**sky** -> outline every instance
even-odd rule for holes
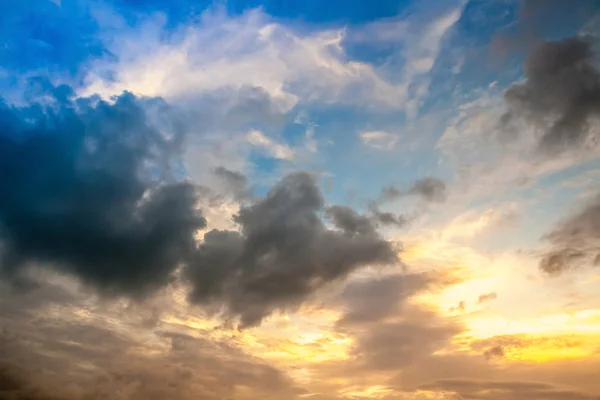
[[[600,72],[600,1],[532,0],[230,0],[2,0],[0,19],[0,400],[596,400],[600,399]]]

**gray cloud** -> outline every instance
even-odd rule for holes
[[[447,196],[445,183],[440,179],[432,177],[426,177],[417,181],[407,190],[403,190],[393,186],[383,188],[378,201],[379,203],[393,201],[406,196],[417,196],[428,202],[436,202],[440,203],[446,201]]]
[[[546,273],[553,275],[559,274],[565,271],[583,266],[598,265],[600,261],[600,197],[596,197],[581,211],[575,215],[560,222],[551,233],[544,237],[551,245],[550,249],[543,254],[539,265],[540,269]]]
[[[376,202],[372,202],[369,205],[369,210],[371,214],[371,219],[377,224],[383,226],[395,226],[399,228],[403,228],[411,222],[411,218],[404,215],[399,215],[389,212],[381,211],[378,206]]]
[[[511,86],[505,93],[506,112],[501,119],[504,134],[518,134],[522,129],[522,123],[531,126],[539,132],[537,151],[546,156],[551,156],[567,150],[584,146],[591,136],[596,137],[598,133],[592,125],[592,118],[600,116],[600,75],[594,62],[591,38],[573,37],[562,40],[542,43],[530,56],[525,63],[525,81]]]
[[[243,207],[234,218],[240,227],[240,232],[214,230],[207,233],[194,259],[183,272],[193,289],[190,298],[191,302],[216,306],[227,315],[240,318],[242,326],[256,325],[264,318],[276,310],[296,307],[314,292],[328,283],[342,278],[359,267],[371,264],[396,263],[398,259],[393,245],[379,236],[369,220],[344,207],[325,208],[325,202],[313,176],[306,173],[296,173],[288,176],[270,190],[268,194],[251,206]],[[318,215],[324,211],[338,230],[329,230]]]

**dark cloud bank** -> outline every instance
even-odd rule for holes
[[[545,238],[551,244],[551,248],[543,256],[539,265],[542,271],[551,275],[555,275],[581,266],[592,265],[596,266],[600,264],[600,195],[586,205],[583,210],[559,223]]]
[[[598,56],[594,51],[594,38],[577,36],[543,43],[525,61],[525,81],[512,85],[505,93],[506,112],[501,120],[503,139],[510,140],[527,128],[535,132],[535,147],[533,156],[546,160],[552,159],[570,153],[577,153],[597,149],[600,132],[600,72],[597,67]],[[597,265],[600,261],[600,198],[597,197],[568,219],[562,221],[545,238],[552,246],[542,256],[539,266],[543,272],[553,275],[585,265]]]
[[[533,127],[537,134],[537,152],[542,155],[553,157],[565,151],[581,148],[583,146],[594,146],[598,135],[598,124],[596,118],[600,117],[600,74],[595,63],[595,55],[592,48],[592,39],[585,37],[574,37],[556,41],[552,41],[541,44],[525,62],[525,81],[510,87],[505,93],[505,99],[507,110],[501,122],[507,133],[518,134],[523,125]]]
[[[242,326],[255,325],[275,310],[296,306],[325,284],[344,277],[361,265],[397,262],[396,249],[378,234],[374,223],[345,207],[327,207],[314,177],[306,173],[292,173],[271,189],[265,197],[251,201],[234,216],[240,232],[210,230],[199,245],[195,238],[197,231],[206,227],[206,221],[197,207],[198,189],[172,171],[182,146],[184,127],[174,111],[161,99],[138,98],[126,92],[109,103],[92,98],[76,98],[69,87],[55,87],[39,81],[31,105],[21,108],[0,104],[0,240],[2,244],[1,272],[17,280],[26,266],[33,264],[48,266],[75,275],[103,292],[140,297],[168,284],[180,266],[183,278],[192,286],[190,300],[241,320]],[[215,171],[233,189],[237,197],[250,199],[244,176],[223,169]],[[334,229],[327,228],[323,214],[332,222]]]

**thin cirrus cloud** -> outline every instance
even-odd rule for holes
[[[391,149],[395,146],[398,139],[396,135],[390,133],[385,131],[377,130],[379,131],[366,131],[359,134],[359,136],[363,143],[371,147],[378,149]]]

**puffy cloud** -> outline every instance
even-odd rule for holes
[[[168,179],[173,159],[179,150],[181,133],[176,119],[165,125],[171,130],[159,130],[146,115],[146,107],[154,107],[169,116],[169,106],[160,99],[141,99],[127,93],[115,98],[113,103],[82,98],[74,99],[72,91],[66,86],[52,87],[42,85],[41,95],[46,96],[45,103],[37,103],[21,108],[0,105],[0,157],[2,166],[0,174],[0,210],[1,240],[3,245],[2,273],[18,275],[21,268],[31,263],[44,263],[77,275],[87,282],[106,290],[137,295],[166,284],[175,268],[194,248],[194,232],[205,226],[205,220],[195,208],[196,198],[194,185]]]
[[[318,215],[325,210],[325,203],[314,178],[306,173],[297,173],[288,176],[270,190],[266,197],[247,207],[243,207],[234,218],[240,227],[240,232],[214,230],[205,234],[204,240],[195,257],[183,272],[193,288],[190,298],[193,302],[219,307],[227,316],[240,317],[242,326],[252,326],[260,323],[262,319],[277,310],[296,307],[318,289],[326,284],[344,277],[361,266],[372,264],[396,263],[398,259],[393,245],[379,236],[368,220],[345,208],[335,207],[326,210],[338,230],[328,229]]]
[[[209,231],[199,246],[195,235],[207,225],[197,208],[200,190],[171,172],[185,132],[169,105],[159,99],[138,98],[127,92],[110,103],[91,98],[74,98],[69,88],[48,86],[39,94],[46,96],[46,103],[20,108],[4,106],[0,110],[0,155],[2,159],[0,214],[3,248],[2,273],[18,277],[28,263],[41,263],[72,274],[105,292],[143,296],[170,283],[177,268],[183,265],[184,275],[192,285],[191,301],[211,307],[222,307],[228,316],[241,317],[242,325],[255,325],[274,311],[297,306],[323,285],[342,278],[359,267],[371,264],[392,263],[398,261],[395,247],[377,233],[375,224],[348,208],[338,207],[325,208],[325,202],[314,178],[306,173],[292,174],[271,189],[264,199],[252,199],[245,176],[222,167],[214,171],[238,200],[248,201],[233,218],[240,231]],[[337,229],[328,229],[319,216],[325,212]],[[162,113],[160,122],[148,117],[147,109]]]

